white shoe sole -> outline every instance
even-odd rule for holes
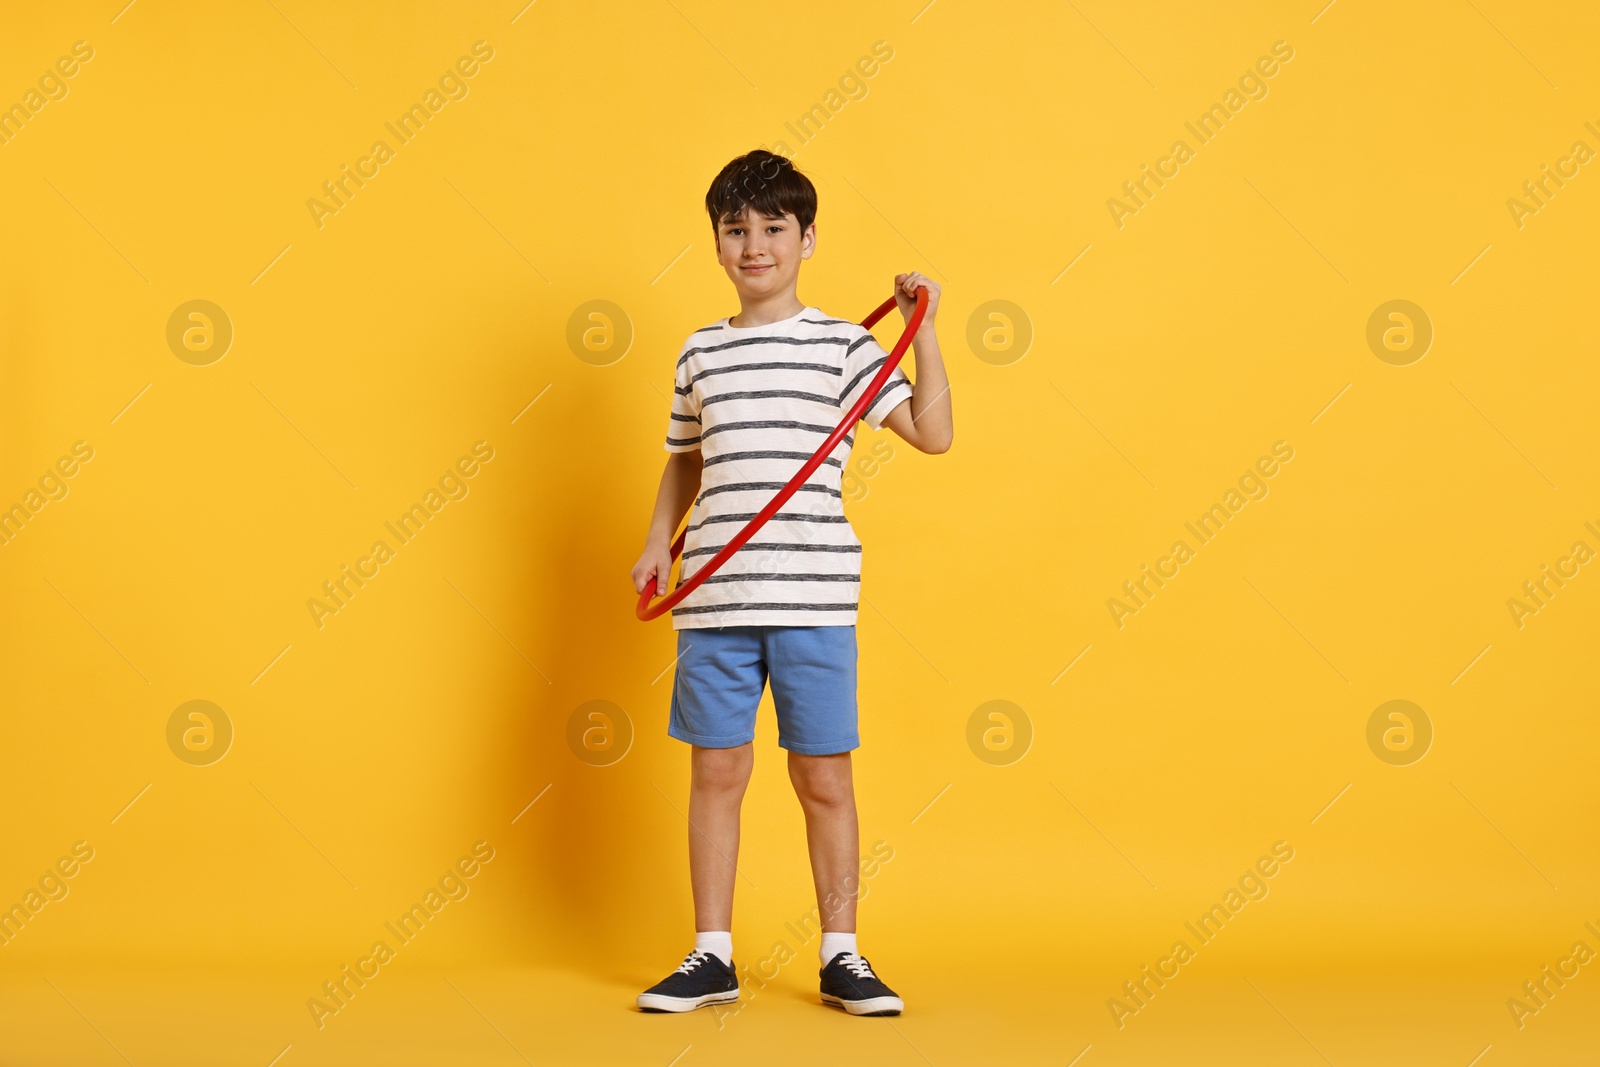
[[[897,997],[881,997],[852,1001],[848,1001],[823,993],[821,999],[823,1003],[839,1007],[853,1015],[899,1015],[903,1010],[903,1000]]]
[[[709,994],[696,998],[674,997],[656,994],[640,994],[637,998],[637,1006],[643,1010],[667,1012],[685,1012],[709,1005],[731,1003],[738,1000],[739,994],[737,990]]]

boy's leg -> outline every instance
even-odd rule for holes
[[[859,832],[853,785],[851,751],[859,746],[856,692],[857,651],[854,626],[771,628],[766,642],[770,679],[779,722],[779,745],[787,750],[791,779],[804,811],[820,921],[823,930],[819,982],[821,1000],[855,1015],[894,1015],[902,1012],[905,1003],[879,978],[855,945],[859,880]]]
[[[851,753],[812,756],[790,751],[788,757],[789,774],[804,812],[811,865],[823,932],[853,933],[856,929],[856,897],[859,887],[859,829],[853,789]]]
[[[851,750],[859,746],[856,699],[857,651],[854,626],[772,628],[767,635],[767,657],[782,747],[788,751],[789,774],[805,815],[810,858],[823,931],[852,934],[855,930],[859,856],[859,833],[853,786]]]
[[[753,767],[753,742],[730,748],[709,748],[692,745],[691,784],[688,813],[690,869],[697,932],[732,930],[731,919],[740,831],[740,809]]]
[[[681,1012],[739,1000],[739,982],[732,963],[731,916],[739,838],[739,812],[752,769],[756,711],[767,679],[759,628],[750,627],[679,629],[679,652],[667,733],[691,745],[691,775],[688,822],[691,883],[695,910],[695,948],[673,972],[638,996],[638,1007],[649,1012]]]
[[[738,1001],[739,981],[731,957],[731,913],[739,835],[739,810],[753,764],[753,746],[749,743],[723,748],[691,745],[691,781],[688,816],[690,864],[696,926],[695,948],[674,972],[637,996],[639,1009],[649,1012],[681,1012]]]
[[[852,1015],[899,1015],[904,1009],[904,1001],[881,979],[855,946],[859,843],[850,754],[807,755],[791,750],[789,756],[790,776],[805,813],[809,848],[822,928],[820,991],[822,1003],[839,1007]]]
[[[678,630],[678,658],[667,733],[691,745],[691,778],[688,818],[690,869],[697,932],[730,931],[739,837],[739,811],[753,766],[753,743],[756,714],[768,678],[759,626]]]

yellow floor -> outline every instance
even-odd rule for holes
[[[909,1010],[897,1019],[849,1018],[816,1002],[814,982],[797,963],[720,1021],[709,1009],[680,1016],[638,1014],[631,997],[654,976],[522,970],[382,972],[318,1032],[305,1005],[311,979],[302,974],[11,973],[0,978],[0,1060],[6,1066],[82,1065],[304,1067],[311,1065],[584,1064],[704,1065],[858,1063],[919,1065],[1026,1064],[1083,1066],[1179,1064],[1487,1067],[1593,1065],[1600,1047],[1600,979],[1580,973],[1518,1032],[1504,1004],[1523,979],[1511,974],[1438,974],[1336,982],[1258,975],[1183,974],[1118,1031],[1105,1007],[1108,988],[1074,979],[1065,960],[1061,976],[1029,977],[1015,967],[993,963],[982,988],[964,992],[949,974],[897,973]],[[988,961],[967,957],[950,965],[982,969]]]

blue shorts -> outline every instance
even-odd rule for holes
[[[830,755],[859,748],[857,720],[857,651],[855,625],[845,626],[740,626],[678,629],[678,657],[670,709],[669,735],[702,748],[731,748],[753,741],[758,707],[770,675],[781,748],[804,755]]]

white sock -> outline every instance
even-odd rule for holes
[[[725,931],[696,932],[695,949],[702,952],[716,955],[728,966],[732,967],[732,941],[731,932]]]
[[[821,963],[825,966],[840,952],[847,952],[851,954],[857,954],[856,933],[852,932],[845,933],[837,932],[823,932],[820,950]]]

